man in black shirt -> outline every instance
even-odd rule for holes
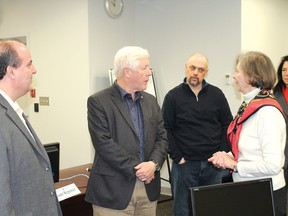
[[[182,83],[168,92],[164,99],[163,110],[164,125],[168,134],[170,156],[173,161],[172,168],[172,184],[174,200],[173,213],[174,216],[187,216],[191,215],[189,192],[190,187],[207,185],[221,183],[222,176],[221,171],[216,168],[206,160],[214,153],[219,150],[223,151],[228,150],[226,135],[227,128],[232,119],[232,115],[226,98],[222,91],[218,88],[207,83],[204,79],[208,71],[208,62],[207,57],[202,54],[197,53],[190,56],[186,65],[186,77]]]

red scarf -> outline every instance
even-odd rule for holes
[[[285,116],[281,106],[280,105],[273,96],[269,95],[271,94],[265,92],[266,95],[263,95],[263,91],[262,91],[248,104],[246,108],[242,114],[237,114],[233,120],[230,124],[227,131],[227,136],[229,141],[231,145],[232,152],[236,161],[238,161],[238,152],[239,154],[238,145],[239,139],[242,127],[244,122],[248,119],[261,108],[264,106],[273,106],[277,108],[283,115],[285,119]]]

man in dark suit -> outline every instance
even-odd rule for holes
[[[32,62],[31,55],[27,48],[22,43],[14,41],[4,41],[0,43],[0,215],[6,216],[25,215],[53,216],[62,215],[60,206],[56,196],[49,158],[39,139],[24,115],[22,110],[17,103],[16,100],[24,95],[31,90],[32,76],[37,72]]]
[[[156,210],[157,200],[160,194],[160,168],[164,162],[167,155],[167,137],[162,118],[162,113],[155,97],[143,91],[147,88],[147,83],[151,74],[148,51],[139,47],[124,47],[116,53],[114,61],[114,71],[117,79],[112,86],[94,94],[88,98],[88,124],[91,137],[95,150],[95,156],[86,194],[86,201],[93,203],[93,208],[94,216],[116,216],[126,215],[149,216],[156,215]]]

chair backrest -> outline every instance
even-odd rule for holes
[[[60,159],[60,144],[59,142],[55,142],[53,143],[45,144],[43,145],[49,157],[51,165],[54,182],[58,182],[59,180],[59,176],[60,162],[59,157]]]

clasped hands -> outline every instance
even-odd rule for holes
[[[153,161],[149,161],[147,162],[143,162],[134,167],[136,171],[136,176],[138,179],[146,184],[149,184],[154,178],[154,173],[156,169],[155,163],[151,162]]]
[[[230,154],[224,151],[219,151],[215,153],[208,159],[208,162],[210,162],[215,166],[218,168],[227,169],[227,168],[232,170],[236,162],[234,159],[233,155]]]

